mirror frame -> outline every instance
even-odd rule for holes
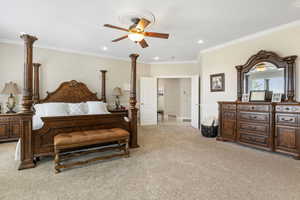
[[[284,82],[285,84],[284,89],[283,100],[289,102],[294,102],[295,100],[295,62],[297,58],[297,56],[296,55],[285,57],[281,57],[276,54],[276,53],[269,51],[261,50],[256,54],[250,57],[246,63],[244,65],[240,65],[236,66],[237,72],[237,101],[242,101],[242,95],[244,92],[244,74],[249,72],[255,65],[261,62],[268,62],[273,64],[278,68],[284,68]]]

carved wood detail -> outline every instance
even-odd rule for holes
[[[92,101],[100,101],[102,100],[97,98],[97,93],[95,93],[91,92],[85,84],[81,82],[77,82],[76,80],[71,80],[73,81],[64,82],[53,92],[47,92],[47,96],[45,99],[41,100],[40,99],[40,103],[55,102],[77,103],[81,102]]]
[[[33,101],[34,103],[38,103],[39,99],[40,99],[39,88],[39,80],[40,78],[39,71],[41,64],[39,63],[33,63],[34,73],[34,86],[33,97]]]
[[[137,140],[138,140],[137,131],[137,113],[136,102],[137,104],[136,95],[136,64],[137,58],[140,56],[137,54],[131,54],[130,57],[132,62],[131,67],[131,76],[130,91],[130,95],[129,104],[130,102],[129,110],[128,114],[131,121],[131,128],[130,143],[130,147],[135,148],[139,147]]]
[[[250,71],[252,67],[261,62],[269,62],[273,64],[279,68],[284,68],[285,72],[285,92],[284,97],[285,101],[290,101],[290,102],[294,101],[295,93],[294,88],[295,90],[295,82],[294,78],[295,66],[295,62],[297,58],[295,55],[286,57],[281,57],[277,54],[273,52],[269,51],[261,50],[256,54],[250,57],[247,62],[243,65],[240,65],[236,66],[237,72],[237,100],[240,101],[242,100],[242,96],[244,88],[244,74]]]

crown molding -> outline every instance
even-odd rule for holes
[[[69,49],[52,47],[52,46],[43,45],[35,44],[35,48],[45,49],[57,51],[67,53],[82,55],[89,56],[97,57],[107,59],[118,60],[122,61],[131,62],[130,58],[124,58],[113,56],[101,54],[90,53],[81,51],[77,51]],[[152,65],[153,64],[186,64],[197,63],[196,59],[191,61],[172,61],[154,62],[145,62],[137,61],[137,63]],[[13,40],[1,39],[0,37],[0,43],[11,44],[17,45],[21,45],[25,44],[21,41]]]
[[[295,21],[285,24],[275,27],[268,29],[252,34],[245,36],[242,37],[228,42],[205,49],[200,51],[200,54],[203,53],[211,52],[220,49],[225,48],[225,47],[240,43],[246,41],[258,38],[272,33],[292,27],[299,26],[300,24],[300,20],[296,20],[298,21]]]
[[[156,62],[148,62],[147,64],[153,65],[158,64],[196,64],[199,62],[196,60],[189,60],[185,61],[164,61],[158,62],[160,61]]]
[[[81,55],[90,56],[107,59],[117,60],[122,61],[131,62],[130,58],[125,58],[113,56],[101,54],[90,53],[81,51],[77,51],[69,49],[52,47],[52,46],[43,45],[35,44],[34,47],[36,48],[52,50],[67,53],[76,54]],[[23,45],[25,44],[21,41],[13,40],[1,39],[0,37],[0,43],[9,44],[19,45]],[[137,63],[148,64],[148,63],[138,61]]]

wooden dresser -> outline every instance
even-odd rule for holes
[[[0,114],[0,142],[13,141],[15,141],[19,139],[20,133],[20,122],[19,118],[17,114]]]
[[[218,140],[236,142],[242,144],[259,148],[266,150],[290,154],[294,156],[298,159],[300,158],[300,104],[288,104],[264,102],[258,103],[250,102],[252,103],[234,102],[219,102],[219,114],[220,124]]]
[[[245,64],[236,66],[237,72],[237,100],[229,102],[218,102],[219,106],[219,131],[217,140],[234,142],[274,152],[279,152],[291,155],[300,160],[300,103],[295,101],[295,86],[296,80],[295,71],[295,63],[298,56],[281,57],[273,52],[261,50],[256,54],[250,57]],[[251,97],[252,92],[259,92],[264,92],[264,95],[257,99]],[[279,98],[273,98],[273,104],[270,97],[272,93],[277,94],[273,97],[280,95]]]

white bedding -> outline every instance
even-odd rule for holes
[[[79,107],[74,108],[75,104],[59,103],[53,103],[37,104],[34,106],[35,112],[36,114],[33,116],[32,125],[33,130],[37,130],[43,127],[43,122],[41,118],[41,117],[54,116],[70,116],[75,115],[76,112],[77,115],[100,114],[109,114],[111,113],[107,111],[106,107],[106,103],[102,102],[90,102],[86,103],[77,103],[82,105]],[[15,156],[15,160],[20,160],[20,140],[19,140],[16,147]],[[84,109],[81,111],[77,110],[75,111],[75,109],[79,109],[80,108]],[[98,104],[100,108],[96,108]],[[62,108],[59,111],[58,108]],[[91,109],[95,109],[96,110],[91,110]],[[87,105],[89,104],[90,106]]]

